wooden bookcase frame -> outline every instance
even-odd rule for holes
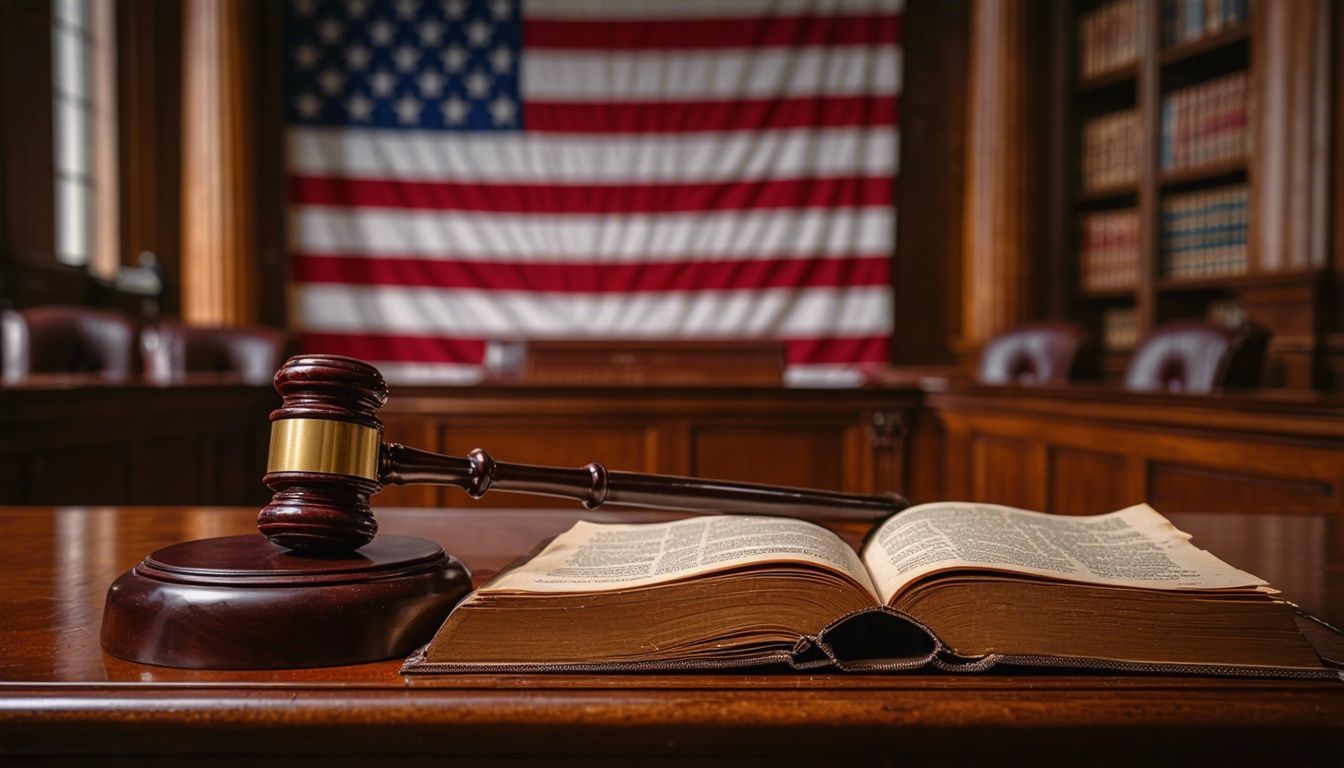
[[[1136,310],[1140,338],[1165,321],[1205,316],[1210,302],[1227,300],[1236,304],[1248,318],[1274,333],[1266,385],[1308,387],[1328,384],[1323,375],[1331,279],[1326,248],[1312,245],[1328,227],[1317,189],[1328,190],[1329,159],[1318,149],[1294,166],[1292,143],[1316,141],[1318,146],[1329,145],[1330,119],[1317,117],[1313,94],[1328,91],[1331,35],[1310,33],[1314,25],[1333,28],[1329,3],[1275,4],[1252,0],[1248,19],[1205,37],[1169,46],[1163,43],[1163,0],[1138,0],[1139,48],[1135,63],[1085,78],[1079,65],[1081,17],[1107,0],[1078,0],[1051,4],[1048,154],[1048,302],[1051,315],[1076,321],[1086,328],[1099,351],[1103,344],[1102,313],[1108,307],[1131,306]],[[1250,194],[1247,272],[1242,274],[1197,278],[1163,277],[1160,218],[1164,195],[1244,182]],[[1162,99],[1173,90],[1245,69],[1249,73],[1251,146],[1246,157],[1169,171],[1160,168]],[[1138,280],[1133,289],[1084,291],[1081,280],[1081,219],[1087,212],[1136,207],[1140,219]],[[1141,129],[1137,182],[1099,190],[1082,189],[1082,129],[1088,119],[1133,106]],[[1123,371],[1129,351],[1105,350],[1095,366],[1112,378]],[[1287,83],[1294,96],[1278,98]],[[1281,32],[1285,23],[1292,24],[1292,33]]]

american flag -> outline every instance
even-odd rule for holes
[[[370,359],[393,381],[469,382],[479,378],[488,341],[548,338],[694,339],[763,338],[784,340],[792,383],[844,379],[854,364],[885,360],[893,313],[888,269],[894,251],[902,0],[295,0],[288,10],[288,105],[292,321],[308,349]]]

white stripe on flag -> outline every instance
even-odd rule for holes
[[[640,0],[636,2],[624,2],[609,0],[526,0],[525,13],[528,18],[584,20],[601,19],[698,19],[812,15],[821,16],[841,15],[888,14],[899,13],[905,6],[904,0]]]
[[[894,244],[894,216],[889,206],[825,209],[778,209],[713,213],[594,215],[534,215],[298,206],[291,211],[289,226],[292,251],[308,254],[366,255],[372,257],[559,262],[572,261],[626,263],[660,261],[793,257],[848,257],[889,253]]]
[[[672,337],[794,337],[882,335],[892,331],[892,299],[889,287],[782,289],[703,292],[622,294],[558,294],[407,287],[304,284],[291,286],[290,304],[298,329],[307,331],[449,335],[472,338],[538,338],[608,336],[617,328],[622,336],[637,338]]]
[[[440,132],[355,129],[292,128],[289,132],[289,166],[291,175],[463,182],[610,183],[749,181],[799,178],[894,175],[899,154],[898,132],[890,126],[875,128],[796,129],[753,133],[735,132],[681,135],[572,135],[509,133],[470,136]]]
[[[631,52],[627,51],[569,51],[546,49],[530,51],[522,58],[521,77],[524,100],[597,102],[783,98],[812,96],[893,95],[901,91],[902,50],[893,46],[847,46],[804,50],[786,48],[732,49],[720,52],[678,51]]]
[[[467,385],[479,383],[484,377],[485,369],[479,365],[444,363],[416,363],[370,360],[369,362],[377,368],[389,384],[422,384]]]

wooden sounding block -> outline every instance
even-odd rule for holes
[[[424,642],[471,585],[466,569],[434,542],[421,538],[387,535],[348,555],[325,558],[298,555],[255,534],[184,542],[157,550],[115,581],[109,591],[101,636],[103,647],[115,656],[143,663],[186,668],[286,668],[343,665],[403,656]]]

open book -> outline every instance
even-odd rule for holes
[[[403,672],[500,671],[620,671],[734,668],[779,663],[800,669],[895,670],[925,668],[976,672],[1000,664],[1167,672],[1332,677],[1296,626],[1292,607],[1263,581],[1190,544],[1188,537],[1146,504],[1091,517],[1057,516],[986,504],[938,503],[916,506],[890,518],[870,534],[860,554],[819,525],[791,519],[747,516],[708,516],[655,524],[577,524],[531,558],[503,572],[457,606],[430,643],[406,661]]]

